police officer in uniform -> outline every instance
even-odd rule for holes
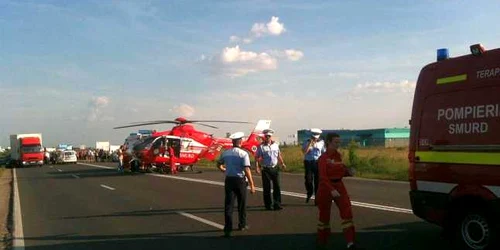
[[[317,128],[310,129],[311,134],[311,138],[304,142],[302,146],[302,151],[304,154],[305,181],[305,185],[307,193],[306,202],[310,202],[309,201],[313,194],[313,192],[316,197],[319,182],[318,169],[318,160],[322,153],[326,151],[324,141],[320,139],[321,132],[323,131]]]
[[[282,210],[279,170],[278,163],[280,163],[283,169],[286,169],[280,150],[278,143],[272,140],[271,138],[275,131],[271,129],[267,129],[263,131],[264,136],[264,140],[257,149],[255,157],[256,161],[256,170],[258,174],[262,173],[264,204],[267,210]],[[271,199],[271,182],[273,189],[273,199]]]
[[[246,207],[247,183],[247,179],[250,186],[250,192],[255,194],[255,188],[253,179],[251,174],[249,154],[244,150],[240,148],[244,134],[243,132],[238,132],[231,135],[229,139],[232,139],[233,147],[223,152],[217,163],[219,169],[225,173],[225,216],[224,237],[230,237],[231,235],[233,224],[232,215],[234,204],[234,197],[236,196],[238,204],[239,223],[237,228],[240,230],[247,230],[248,228],[246,218]]]

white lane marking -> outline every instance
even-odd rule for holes
[[[224,226],[220,224],[214,222],[191,214],[180,211],[178,212],[177,213],[181,215],[195,220],[200,222],[214,227],[223,230],[224,228]]]
[[[387,206],[375,204],[352,201],[351,200],[351,204],[354,206],[369,208],[380,210],[395,212],[402,213],[413,214],[413,210],[409,209]],[[285,195],[286,195],[299,198],[306,198],[305,194],[298,193],[285,191],[280,192]],[[262,191],[262,189],[258,187],[258,191]],[[314,196],[313,198],[310,199],[314,199]]]
[[[70,175],[77,179],[81,178],[77,175],[75,174],[74,174]]]
[[[110,167],[97,165],[93,164],[83,163],[76,163],[80,165],[85,165],[99,168],[106,169],[117,169],[114,167]]]
[[[58,169],[57,170],[57,171],[62,172],[64,170]]]
[[[14,228],[13,230],[14,232],[13,249],[20,250],[24,250],[25,246],[24,239],[24,234],[22,221],[22,217],[19,191],[17,179],[16,169],[14,167],[13,171],[14,183],[14,217]]]
[[[396,207],[374,204],[354,201],[350,201],[352,205],[355,206],[374,209],[379,210],[394,212],[400,213],[413,214],[413,211],[410,209]],[[184,177],[167,175],[153,174],[146,174],[153,176],[163,178],[167,178],[181,180],[201,183],[215,185],[220,186],[224,186],[224,182],[213,181],[201,179],[197,179]],[[281,191],[282,195],[285,195],[300,198],[306,198],[306,194],[291,192],[285,191]],[[256,187],[256,190],[261,192],[264,190],[262,188]],[[86,164],[82,163],[82,165],[96,166],[98,165]],[[101,165],[97,167],[102,167]]]
[[[413,214],[413,211],[410,209],[395,207],[381,205],[354,201],[351,201],[351,205],[355,206],[374,209],[379,210],[394,212],[400,213]],[[158,177],[182,180],[194,182],[209,184],[213,185],[224,186],[223,182],[212,181],[208,180],[190,178],[175,176],[167,175],[151,174],[147,174]],[[282,195],[285,195],[300,198],[306,198],[306,194],[291,192],[285,191],[281,191]],[[257,191],[263,191],[263,189],[259,187],[255,187]]]
[[[100,186],[107,189],[111,190],[115,190],[116,189],[102,184]]]

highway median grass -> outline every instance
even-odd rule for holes
[[[408,181],[408,148],[359,148],[354,145],[350,145],[349,147],[341,149],[344,163],[349,167],[356,169],[356,177],[374,179]],[[303,160],[303,155],[299,146],[288,146],[281,148],[284,160],[287,165],[287,169],[286,172],[295,173],[304,173]],[[203,167],[212,167],[215,169],[216,165],[215,162],[201,160],[197,165]],[[255,165],[252,158],[252,166],[256,166]]]

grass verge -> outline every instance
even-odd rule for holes
[[[364,148],[348,147],[350,148],[341,149],[344,163],[349,167],[356,169],[356,177],[374,179],[391,180],[408,181],[408,162],[407,158],[408,152],[408,148]],[[297,173],[301,173],[304,171],[303,162],[303,155],[299,146],[289,146],[281,148],[284,160],[287,165],[287,169],[286,172]],[[203,160],[196,165],[202,167],[216,167],[214,162]],[[253,159],[251,157],[252,165],[253,167],[254,165]]]

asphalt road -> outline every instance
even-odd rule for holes
[[[317,207],[304,203],[303,175],[282,174],[283,211],[267,211],[263,208],[261,191],[248,197],[248,223],[251,230],[235,233],[231,239],[222,238],[223,212],[223,174],[217,171],[187,172],[174,176],[154,174],[120,174],[114,168],[114,164],[98,164],[103,167],[84,165],[61,165],[16,169],[22,217],[23,236],[18,238],[17,244],[24,244],[26,249],[223,249],[315,249],[315,233],[317,221]],[[417,218],[410,211],[407,183],[346,179],[346,185],[352,197],[358,243],[367,249],[449,249],[448,243],[440,237],[440,229]],[[340,228],[337,208],[332,209],[332,226],[331,249],[345,249],[345,243]],[[260,175],[255,177],[257,187],[261,187]],[[237,211],[233,215],[237,223]]]

